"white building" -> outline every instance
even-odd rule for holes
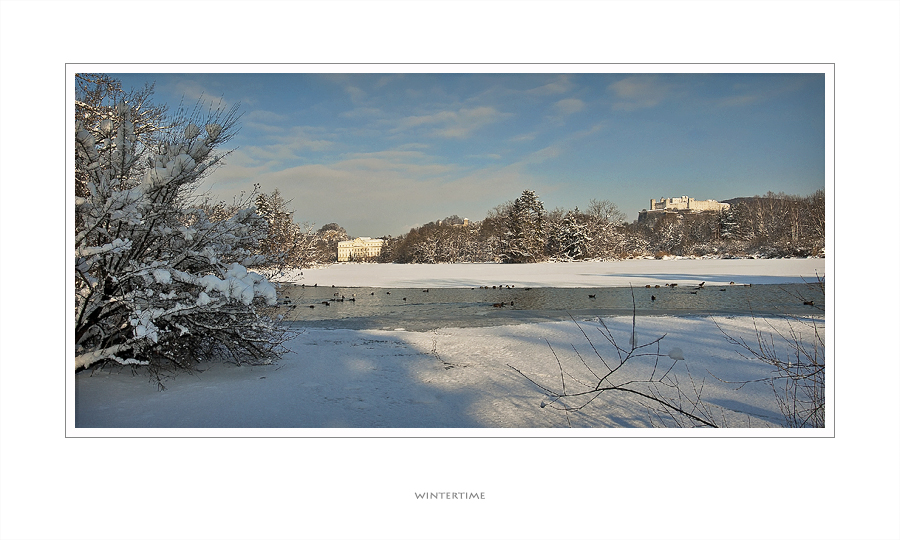
[[[730,208],[729,203],[720,203],[714,200],[697,201],[693,198],[683,196],[672,198],[661,198],[657,201],[651,198],[649,211],[662,210],[680,210],[703,211],[717,211]]]
[[[340,262],[374,259],[380,255],[384,240],[382,239],[373,239],[369,237],[359,237],[352,240],[338,242],[338,256],[337,260]]]
[[[649,223],[654,222],[660,217],[669,214],[675,214],[682,218],[686,214],[692,214],[704,212],[719,211],[730,209],[730,204],[726,203],[720,203],[714,200],[697,201],[693,198],[682,196],[681,197],[650,199],[650,208],[642,210],[638,213],[638,223]]]

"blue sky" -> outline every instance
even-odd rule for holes
[[[352,236],[401,235],[416,226],[454,214],[479,221],[496,205],[516,198],[525,189],[535,190],[546,208],[586,208],[591,199],[610,199],[633,221],[651,198],[682,196],[720,200],[775,191],[804,196],[825,187],[825,77],[821,74],[498,74],[277,74],[113,74],[126,88],[156,82],[155,101],[176,108],[181,101],[190,106],[202,95],[211,103],[240,104],[243,115],[226,165],[214,172],[203,187],[225,201],[258,182],[266,193],[277,188],[292,204],[296,221],[322,225],[336,221]]]

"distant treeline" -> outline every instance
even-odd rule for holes
[[[718,212],[661,212],[642,222],[626,223],[624,214],[611,201],[591,200],[584,211],[578,209],[545,211],[534,191],[524,191],[521,197],[496,207],[483,220],[466,224],[456,215],[412,229],[406,234],[395,238],[387,237],[379,262],[408,263],[499,262],[536,262],[550,260],[615,259],[641,256],[692,255],[717,255],[727,257],[823,256],[825,243],[825,207],[824,190],[804,197],[773,193],[730,201],[731,208]]]
[[[770,193],[766,195],[729,200],[730,208],[717,212],[652,212],[644,220],[627,223],[625,214],[608,200],[590,200],[585,210],[557,208],[547,212],[535,192],[527,190],[518,198],[495,207],[480,221],[466,221],[455,215],[417,227],[398,237],[385,237],[381,254],[371,262],[393,263],[538,262],[550,260],[565,261],[656,256],[787,257],[823,256],[825,243],[825,199],[823,189],[807,197]],[[261,246],[264,255],[283,266],[298,267],[337,262],[337,242],[351,238],[340,225],[330,223],[318,229],[295,224],[284,200],[277,191],[269,195],[257,195],[257,209],[269,222],[269,233]]]

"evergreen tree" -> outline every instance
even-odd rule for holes
[[[572,260],[577,260],[584,259],[587,254],[587,247],[591,239],[589,236],[585,220],[576,207],[574,211],[568,212],[562,222],[559,230],[556,242],[561,256]]]
[[[718,217],[720,236],[722,240],[727,241],[737,239],[738,229],[738,223],[736,218],[734,209],[730,207],[720,211]]]
[[[543,204],[537,197],[534,191],[526,190],[512,203],[507,220],[507,226],[504,232],[505,242],[503,257],[504,262],[517,263],[538,262],[546,259],[545,250],[544,211]]]

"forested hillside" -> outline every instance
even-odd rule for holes
[[[509,263],[610,258],[716,255],[726,257],[800,257],[824,255],[825,237],[825,205],[824,190],[805,197],[771,193],[732,201],[729,209],[719,212],[683,213],[661,213],[649,221],[628,223],[623,212],[607,200],[590,200],[585,211],[578,208],[546,211],[534,191],[526,191],[518,198],[496,207],[482,220],[464,224],[460,218],[453,216],[412,229],[406,234],[395,238],[387,237],[379,262],[412,263],[497,262]]]

